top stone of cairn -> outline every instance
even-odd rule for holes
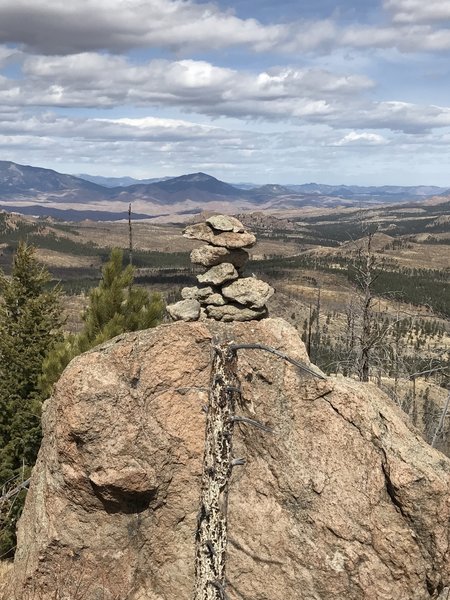
[[[206,223],[208,223],[212,228],[217,230],[226,232],[231,231],[235,233],[242,233],[246,231],[243,225],[239,220],[234,217],[226,215],[216,215],[206,219]]]
[[[225,215],[220,215],[211,217],[204,222],[188,226],[183,232],[184,237],[207,242],[212,245],[231,249],[252,247],[256,242],[256,237],[243,226],[236,218]]]

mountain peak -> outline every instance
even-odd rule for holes
[[[189,174],[183,175],[175,178],[173,179],[195,182],[196,182],[218,181],[216,178],[203,172],[198,172],[196,173]]]

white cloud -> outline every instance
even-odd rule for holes
[[[175,108],[212,117],[221,117],[319,123],[325,123],[336,129],[342,128],[361,129],[386,129],[414,133],[450,126],[450,108],[445,106],[421,105],[406,102],[369,100],[365,94],[374,87],[374,82],[365,76],[352,74],[341,75],[319,68],[278,67],[255,73],[215,66],[206,61],[183,60],[175,61],[156,59],[143,64],[132,64],[124,57],[90,53],[66,56],[27,56],[23,64],[24,80],[0,79],[0,103],[11,106],[81,107],[110,108],[124,106]]]
[[[301,172],[340,174],[345,155],[354,157],[364,145],[364,155],[387,156],[402,161],[413,146],[417,155],[428,152],[434,161],[449,140],[450,110],[440,84],[440,103],[433,95],[433,79],[447,72],[444,52],[450,49],[450,0],[379,0],[384,13],[378,24],[343,23],[337,13],[330,19],[302,20],[300,4],[298,21],[273,25],[242,18],[213,4],[197,0],[63,0],[0,0],[0,143],[2,155],[17,152],[12,159],[21,162],[21,152],[31,164],[43,164],[39,157],[47,157],[48,166],[84,161],[89,165],[121,165],[130,172],[130,163],[153,164],[155,175],[194,170],[212,165],[248,178],[247,169],[277,174]],[[418,77],[427,71],[428,84],[416,96],[409,71],[421,60]],[[394,95],[389,87],[397,69],[399,90],[402,76],[409,85]],[[434,74],[427,68],[438,51],[442,56]],[[213,53],[239,45],[239,57],[236,51]],[[248,50],[261,53],[249,62]],[[127,57],[128,49],[139,49]],[[378,74],[380,85],[372,79]]]
[[[3,67],[20,55],[20,52],[13,48],[8,48],[10,47],[0,45],[0,67]]]
[[[361,146],[370,145],[382,145],[387,143],[387,140],[381,135],[373,133],[365,132],[358,132],[352,131],[346,135],[335,144],[338,146],[342,146],[350,144]]]
[[[361,183],[412,182],[411,165],[414,165],[414,181],[418,183],[444,183],[445,173],[438,174],[436,165],[445,163],[450,157],[448,147],[449,130],[442,133],[436,146],[434,136],[427,134],[413,135],[386,133],[382,136],[370,131],[334,130],[325,125],[306,125],[279,132],[249,131],[244,128],[231,130],[196,123],[188,120],[147,117],[131,118],[69,118],[50,113],[38,116],[20,114],[2,125],[0,136],[0,151],[2,158],[20,163],[53,168],[61,172],[88,172],[109,175],[129,174],[138,177],[173,175],[202,170],[229,181],[252,180],[262,183],[316,181],[332,183]],[[424,176],[424,165],[433,170],[433,179]],[[386,143],[377,143],[377,136],[385,138]],[[347,139],[347,143],[336,144],[336,139]],[[358,172],[353,168],[357,156]],[[360,145],[367,146],[362,153]]]
[[[210,168],[242,172],[249,168],[255,170],[260,163],[275,159],[274,137],[263,133],[224,129],[179,119],[141,118],[86,118],[71,119],[50,113],[38,116],[17,115],[15,120],[3,124],[0,136],[0,152],[3,158],[17,162],[51,167],[64,172],[105,171],[105,164],[111,174],[116,167],[136,176],[170,175]]]
[[[381,129],[385,128],[395,131],[401,131],[412,134],[423,132],[436,128],[446,127],[450,126],[450,107],[443,107],[430,105],[426,106],[417,105],[412,103],[393,101],[384,101],[369,105],[356,116],[355,121],[360,125],[364,120],[367,127]],[[352,123],[352,118],[350,114],[347,123]]]
[[[375,85],[368,77],[355,74],[336,74],[324,69],[281,67],[254,73],[215,66],[206,61],[183,60],[175,61],[156,59],[144,64],[132,64],[123,57],[90,53],[66,56],[28,56],[23,63],[24,80],[3,80],[0,84],[0,103],[27,106],[92,107],[103,108],[121,106],[176,106],[188,111],[214,116],[275,119],[319,117],[338,113],[339,102],[348,103]]]
[[[34,51],[51,54],[62,54],[77,53],[81,51],[106,49],[117,52],[132,48],[164,46],[176,50],[191,48],[221,48],[245,43],[259,50],[269,48],[285,36],[286,26],[273,25],[265,26],[254,19],[240,19],[230,12],[224,12],[213,4],[197,4],[190,0],[94,0],[48,0],[44,3],[33,0],[0,0],[0,43],[16,43]]]
[[[51,55],[63,55],[104,50],[119,53],[135,48],[162,48],[185,55],[194,50],[214,50],[237,46],[247,46],[257,52],[278,51],[282,53],[301,52],[327,53],[336,48],[395,48],[402,52],[431,51],[442,51],[450,48],[450,34],[448,28],[438,26],[444,21],[450,19],[450,0],[384,0],[383,6],[392,23],[386,26],[356,24],[352,26],[343,26],[335,19],[298,20],[294,22],[266,25],[255,19],[242,19],[212,3],[197,3],[193,0],[79,0],[48,0],[44,3],[33,0],[0,0],[0,44],[17,44],[28,51]]]
[[[450,0],[384,0],[383,4],[384,8],[392,13],[392,19],[394,23],[413,23],[438,22],[450,20]]]
[[[382,27],[366,26],[352,26],[342,29],[338,44],[343,47],[355,48],[359,49],[380,48],[387,49],[392,48],[404,53],[416,53],[421,51],[434,52],[440,52],[450,49],[450,29],[436,29],[427,24],[419,25],[411,25]]]
[[[156,59],[143,64],[133,64],[124,57],[92,53],[66,56],[26,56],[23,63],[23,79],[10,79],[0,76],[0,106],[21,107],[111,108],[126,106],[172,108],[216,118],[221,116],[240,119],[291,121],[295,123],[324,123],[335,129],[345,128],[362,130],[371,129],[390,129],[414,134],[450,125],[450,107],[391,101],[372,101],[365,94],[374,87],[374,82],[367,77],[355,74],[338,74],[318,68],[278,67],[255,73],[216,66],[206,61],[185,60],[173,61]]]

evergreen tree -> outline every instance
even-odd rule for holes
[[[41,385],[43,392],[48,394],[65,367],[73,357],[121,333],[149,328],[158,324],[162,320],[164,305],[160,295],[156,294],[149,295],[147,291],[133,285],[134,275],[134,268],[130,265],[123,267],[123,251],[117,248],[112,250],[110,258],[102,271],[102,279],[98,287],[90,292],[88,307],[83,316],[84,326],[80,334],[69,336],[55,347],[45,361]]]
[[[50,274],[37,261],[34,247],[20,242],[14,259],[11,278],[0,272],[0,292],[2,297],[0,304],[0,489],[9,482],[20,476],[26,476],[34,463],[39,449],[41,435],[40,420],[42,398],[39,389],[39,379],[45,357],[62,335],[62,324],[60,304],[60,294],[58,288],[48,289]],[[8,515],[0,515],[0,555],[9,550],[14,544],[15,521],[21,508],[20,500]]]

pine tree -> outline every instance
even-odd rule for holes
[[[69,336],[55,347],[44,362],[44,373],[41,379],[41,387],[44,393],[48,394],[64,369],[73,357],[121,333],[149,328],[158,324],[162,320],[164,305],[160,295],[156,294],[149,295],[147,291],[133,285],[134,277],[134,268],[130,265],[123,267],[123,251],[117,248],[112,250],[110,258],[102,271],[102,279],[98,287],[91,291],[89,299],[89,304],[83,316],[84,326],[80,334]]]
[[[41,434],[40,419],[42,399],[39,388],[39,379],[45,357],[62,335],[62,322],[60,304],[60,292],[56,287],[48,289],[50,274],[37,261],[34,247],[20,242],[14,259],[11,278],[0,272],[0,291],[2,296],[0,304],[0,488],[8,482],[26,474],[34,464],[39,449]],[[19,501],[5,524],[0,514],[0,555],[10,549],[14,542],[15,520],[22,505]]]

